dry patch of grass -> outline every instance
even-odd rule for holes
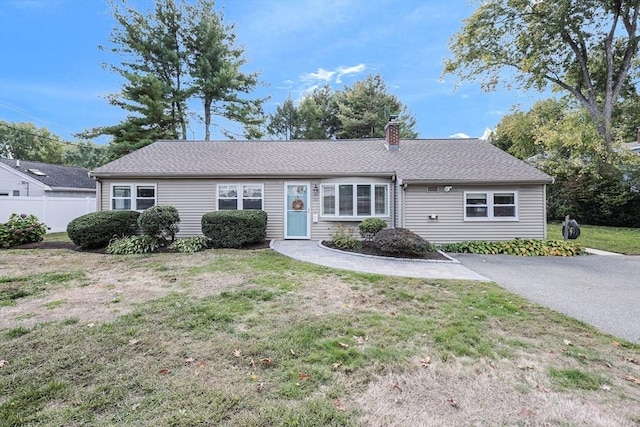
[[[270,251],[207,251],[196,254],[159,254],[143,256],[112,256],[64,251],[3,251],[0,261],[0,288],[33,289],[0,310],[0,416],[6,425],[205,425],[282,426],[553,425],[634,426],[640,422],[640,371],[640,347],[599,333],[583,324],[530,303],[489,283],[404,279],[338,271],[296,262]],[[41,278],[70,273],[54,281]]]

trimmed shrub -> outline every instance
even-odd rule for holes
[[[140,228],[144,234],[155,239],[158,243],[162,245],[175,240],[175,235],[179,230],[180,217],[176,208],[172,206],[153,206],[140,213],[137,222]]]
[[[182,253],[193,253],[201,251],[208,248],[209,244],[209,240],[207,238],[200,236],[196,236],[190,237],[176,239],[168,248]]]
[[[374,246],[384,252],[398,254],[405,254],[420,255],[430,251],[430,243],[410,230],[401,228],[393,228],[391,229],[384,229],[377,233],[373,240]]]
[[[102,211],[90,213],[76,218],[69,223],[67,227],[67,233],[70,239],[78,246],[85,249],[100,248],[107,246],[113,238],[128,236],[136,233],[137,227],[137,220],[139,213],[135,211],[119,210],[112,211]]]
[[[490,255],[493,254],[501,254],[527,256],[572,256],[585,254],[584,250],[576,243],[559,240],[523,239],[515,239],[507,241],[470,241],[446,244],[439,246],[443,251],[453,253],[469,253]]]
[[[331,234],[331,243],[338,248],[343,249],[358,249],[362,247],[362,242],[355,237],[355,230],[353,227],[349,227],[342,224],[337,224]]]
[[[143,254],[152,252],[159,248],[159,244],[157,240],[152,237],[144,235],[145,236],[140,236],[136,235],[113,239],[106,248],[105,252],[109,254],[121,255],[134,254]]]
[[[358,227],[359,228],[360,236],[367,241],[372,241],[375,235],[387,227],[387,223],[383,220],[379,218],[368,218],[361,222]]]
[[[210,241],[213,248],[240,248],[249,244],[260,242],[266,240],[267,212],[260,210],[230,210],[228,211],[222,211],[210,212],[203,215],[202,220],[202,232]]]
[[[7,223],[0,224],[0,247],[5,248],[28,243],[38,242],[42,240],[47,231],[46,225],[41,223],[36,216],[32,215],[12,213]]]

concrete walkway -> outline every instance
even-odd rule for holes
[[[320,246],[318,241],[304,240],[273,240],[271,244],[271,248],[284,255],[298,260],[334,268],[361,272],[404,277],[491,281],[488,278],[469,269],[455,260],[447,261],[412,260],[402,260],[398,259],[366,256],[337,251]]]

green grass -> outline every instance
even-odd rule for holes
[[[574,242],[584,247],[631,255],[640,255],[640,228],[634,228],[612,227],[601,226],[581,225],[581,235]],[[562,225],[558,223],[548,223],[548,238],[553,239],[562,240]]]
[[[606,384],[606,380],[602,376],[590,373],[577,369],[557,369],[552,366],[549,370],[549,374],[553,381],[563,388],[589,390],[598,390],[602,385]]]
[[[44,241],[59,242],[71,242],[66,232],[58,232],[56,233],[48,233],[44,235]]]
[[[596,390],[604,384],[627,386],[623,378],[630,372],[625,360],[637,358],[640,346],[619,340],[618,344],[590,327],[530,303],[490,283],[458,281],[409,279],[338,271],[297,262],[270,251],[211,251],[197,255],[159,254],[145,258],[124,256],[116,258],[123,274],[154,274],[160,286],[170,287],[175,277],[180,277],[180,289],[138,304],[133,311],[103,322],[74,318],[28,326],[13,326],[0,330],[0,358],[9,361],[0,371],[0,415],[5,425],[107,425],[335,426],[358,426],[363,412],[376,407],[379,401],[372,399],[369,408],[358,400],[371,384],[381,381],[390,392],[381,399],[394,401],[394,384],[415,383],[424,390],[451,381],[452,389],[465,380],[472,386],[485,365],[515,382],[513,389],[490,382],[486,394],[504,387],[511,393],[532,394],[532,384],[543,383],[565,394]],[[0,282],[32,291],[30,299],[62,285],[83,287],[82,278],[103,270],[108,257],[74,252],[74,272],[52,271],[30,276],[0,276]],[[639,390],[604,396],[593,405],[619,405],[623,408],[640,399]],[[515,367],[524,353],[528,359],[540,360],[541,369],[524,374]],[[222,274],[234,279],[234,285],[208,292],[207,285]],[[419,374],[429,369],[445,370],[431,385],[420,384]],[[447,404],[448,392],[433,401],[419,403],[423,406]],[[394,406],[403,411],[412,411],[403,394]],[[518,425],[521,421],[506,413],[504,425]],[[456,367],[469,369],[452,377],[445,372]],[[57,297],[42,310],[65,303]],[[8,255],[14,263],[28,251]],[[564,338],[571,337],[572,347],[562,346]],[[420,366],[427,355],[433,367]],[[34,292],[31,283],[39,283],[42,288]],[[450,420],[439,425],[457,425]],[[82,258],[89,264],[77,265]],[[603,371],[606,362],[612,367]]]
[[[85,278],[85,273],[80,270],[72,270],[67,272],[53,272],[16,276],[0,276],[0,307],[15,305],[16,301],[22,298],[41,295],[45,290],[68,285],[72,283],[83,283]]]

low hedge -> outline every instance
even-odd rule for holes
[[[391,228],[389,229],[384,229],[378,232],[373,239],[373,245],[382,251],[389,253],[402,254],[421,255],[430,251],[431,247],[430,243],[415,233],[407,229],[401,228]]]
[[[572,242],[557,240],[527,239],[521,239],[517,238],[509,241],[470,241],[440,245],[440,249],[446,252],[455,253],[469,253],[490,255],[493,254],[501,254],[525,256],[572,256],[585,254],[583,248]]]
[[[210,241],[211,246],[215,248],[240,248],[247,245],[260,242],[266,240],[267,212],[260,210],[241,210],[233,211],[222,211],[210,212],[203,215],[202,220],[202,232]]]
[[[174,242],[176,234],[179,230],[180,217],[177,209],[173,206],[160,206],[156,205],[145,210],[138,216],[137,223],[144,234],[152,238],[160,244],[164,244]]]
[[[107,246],[113,238],[128,236],[134,234],[137,229],[137,219],[140,212],[123,210],[115,210],[113,211],[102,211],[90,213],[76,218],[69,223],[67,227],[67,233],[70,239],[78,246],[85,249],[101,248]]]

